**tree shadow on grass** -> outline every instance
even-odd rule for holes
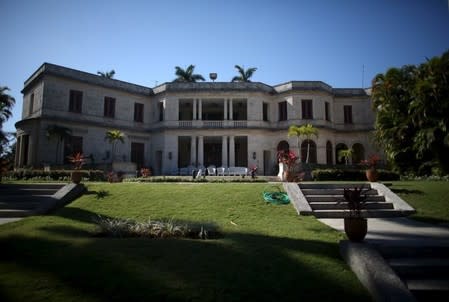
[[[404,189],[394,188],[390,190],[396,194],[411,194],[424,195],[424,192],[420,190],[412,189]]]
[[[0,238],[3,256],[0,262],[13,262],[23,269],[24,276],[28,270],[40,273],[45,278],[56,279],[55,292],[58,287],[67,287],[82,294],[83,297],[97,301],[310,301],[333,301],[344,296],[346,301],[364,301],[370,299],[343,262],[339,260],[338,244],[313,240],[306,240],[276,237],[247,233],[227,233],[225,238],[220,240],[150,239],[137,238],[131,239],[89,238],[80,242],[68,236],[78,236],[81,232],[75,227],[59,227],[45,226],[47,231],[65,234],[66,238],[56,240],[45,237],[17,235]],[[36,300],[42,299],[39,295],[39,289],[24,283],[24,290],[36,291]]]

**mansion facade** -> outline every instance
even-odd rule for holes
[[[273,175],[277,167],[277,150],[286,146],[304,158],[308,142],[310,147],[309,162],[330,165],[338,163],[338,150],[352,148],[354,152],[352,162],[356,163],[374,153],[371,135],[375,117],[369,96],[365,90],[357,88],[334,88],[320,81],[293,81],[273,86],[258,82],[237,82],[167,83],[151,88],[104,77],[44,62],[24,83],[22,120],[16,123],[17,133],[16,168],[31,167],[37,168],[47,165],[60,166],[66,163],[67,157],[78,151],[89,157],[92,164],[107,165],[113,161],[134,162],[138,167],[151,167],[155,175],[176,174],[180,169],[188,166],[245,167],[257,165],[259,175]],[[303,125],[309,123],[318,129],[318,136],[302,142],[302,146],[298,148],[296,137],[288,137],[288,126],[293,125]],[[118,142],[114,151],[105,139],[106,132],[113,129],[120,130],[125,136],[124,143]],[[47,129],[55,126],[70,129],[71,135],[63,139],[49,136]]]

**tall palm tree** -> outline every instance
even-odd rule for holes
[[[115,158],[115,156],[117,144],[120,141],[123,145],[124,141],[124,134],[120,130],[112,129],[114,130],[109,130],[106,132],[105,139],[106,140],[111,144],[112,150],[111,149],[112,156],[112,160],[116,159]]]
[[[102,77],[109,78],[107,79],[112,79],[114,77],[115,73],[115,72],[112,68],[112,70],[108,72],[103,72],[99,71],[96,73]]]
[[[299,126],[295,125],[291,125],[288,130],[288,136],[297,136],[298,150],[299,153],[301,152],[300,139],[302,137],[304,137],[307,141],[307,150],[306,161],[304,162],[308,163],[309,162],[310,140],[312,136],[318,137],[318,130],[314,126],[310,124],[306,124],[306,125]],[[298,153],[298,155],[301,161],[301,157]]]
[[[235,65],[235,69],[236,67],[238,74],[239,72],[239,76],[237,76],[233,77],[231,81],[234,82],[251,82],[250,79],[253,75],[257,68],[252,67],[245,70],[244,67],[238,66],[240,65]]]
[[[338,161],[341,161],[344,157],[345,161],[345,164],[348,165],[349,163],[349,158],[351,158],[353,154],[353,149],[351,148],[347,149],[344,149],[339,151],[338,154]]]
[[[6,93],[9,89],[8,87],[4,86],[0,86],[0,125],[1,125],[12,116],[12,114],[11,110],[15,103],[15,99],[11,96]]]
[[[59,126],[55,124],[56,125],[49,125],[46,129],[46,135],[48,140],[52,139],[53,138],[57,140],[56,150],[55,163],[58,163],[59,157],[58,155],[61,154],[61,143],[72,135],[72,130],[68,128],[63,126]]]
[[[178,66],[175,67],[175,75],[178,77],[172,82],[188,82],[205,81],[204,77],[202,75],[193,73],[194,71],[195,66],[193,65],[189,65],[185,70]]]

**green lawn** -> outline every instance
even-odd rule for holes
[[[392,190],[417,210],[417,213],[411,216],[411,218],[422,221],[433,223],[449,223],[449,182],[445,181],[406,181],[402,182],[393,182]]]
[[[131,184],[88,184],[90,193],[49,216],[31,217],[18,222],[0,226],[0,301],[334,301],[342,299],[346,301],[367,301],[371,298],[339,256],[338,242],[346,237],[322,224],[312,217],[299,217],[291,205],[279,206],[265,204],[261,195],[267,184]],[[119,239],[94,237],[95,227],[91,220],[99,214],[110,217],[123,217],[137,219],[174,219],[192,223],[205,222],[217,224],[225,238],[210,240],[180,239]],[[102,190],[109,191],[109,196],[98,200],[93,193]]]

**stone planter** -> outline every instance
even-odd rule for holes
[[[82,178],[82,172],[78,171],[73,171],[71,175],[72,182],[76,184],[79,184],[81,182]]]
[[[359,242],[363,241],[367,233],[367,220],[366,218],[356,217],[346,217],[348,218],[344,218],[344,229],[347,236],[349,240],[355,242]]]
[[[372,182],[376,182],[378,179],[379,174],[377,170],[375,168],[371,168],[366,170],[366,176],[368,181]]]

